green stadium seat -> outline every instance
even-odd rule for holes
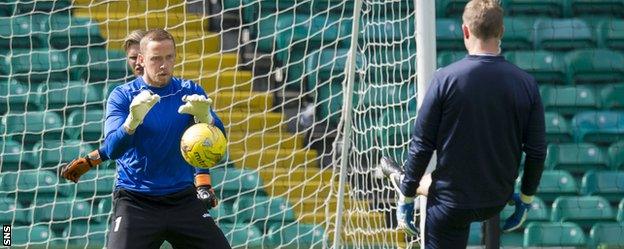
[[[574,177],[568,172],[564,170],[543,170],[542,177],[540,183],[537,190],[537,196],[546,202],[550,202],[554,201],[557,197],[562,196],[572,196],[577,195],[579,189],[579,185]],[[533,215],[538,215],[543,218],[544,217],[540,215],[548,214],[547,208],[544,208],[544,213],[537,213]],[[519,189],[520,187],[520,181],[516,181],[516,188]],[[517,179],[521,179],[520,177]]]
[[[131,73],[131,69],[128,68],[125,54],[123,51],[113,50],[108,50],[104,48],[95,47],[91,47],[86,49],[76,49],[71,52],[70,63],[74,65],[70,71],[73,79],[81,79],[90,83],[107,81],[112,82],[124,81]]]
[[[571,0],[570,4],[571,6],[571,14],[575,16],[582,15],[603,15],[620,16],[620,17],[624,16],[624,2],[620,0]]]
[[[314,224],[302,224],[295,222],[287,224],[275,224],[270,227],[268,233],[269,244],[272,246],[286,249],[305,248],[322,248],[323,242],[323,237],[325,233],[322,225]]]
[[[618,205],[618,209],[616,217],[616,220],[621,223],[624,223],[624,199],[622,199]]]
[[[569,222],[551,222],[547,223],[533,222],[528,225],[524,232],[525,233],[523,247],[583,247],[586,245],[587,239],[583,231],[577,224]]]
[[[523,245],[524,237],[522,231],[518,232],[503,233],[501,234],[500,241],[502,248],[521,248]]]
[[[43,48],[47,48],[47,40],[46,36],[47,28],[44,24],[48,17],[48,15],[38,14],[30,15],[11,17],[0,17],[0,47],[4,50],[15,49],[20,48],[24,49]]]
[[[539,84],[557,84],[559,85],[567,83],[567,78],[566,67],[564,59],[557,53],[541,50],[530,50],[528,51],[516,51],[506,52],[504,55],[507,60],[521,68],[532,75]]]
[[[534,47],[538,49],[553,50],[569,50],[576,49],[591,48],[596,46],[596,41],[593,36],[591,28],[581,19],[555,19],[541,18],[536,20],[535,24],[536,33],[534,43],[535,41]]]
[[[603,109],[611,109],[624,110],[624,82],[620,83],[610,84],[604,86],[599,92],[600,99],[602,100],[601,107]]]
[[[3,0],[6,2],[12,2],[16,3],[16,9],[17,13],[31,13],[35,12],[52,13],[52,12],[56,13],[60,13],[68,15],[70,10],[71,5],[71,1],[67,0],[40,0],[34,1],[12,0]]]
[[[68,117],[67,121],[69,126],[67,128],[67,136],[72,139],[76,139],[84,141],[99,141],[102,137],[103,127],[105,118],[105,114],[103,110],[83,110],[79,109],[72,112]]]
[[[482,222],[473,222],[470,224],[470,228],[468,241],[468,245],[481,245],[482,243],[483,237],[482,226]]]
[[[38,159],[39,166],[42,168],[52,168],[57,166],[62,163],[67,163],[80,156],[83,156],[95,149],[90,145],[78,140],[46,140],[37,143],[33,146],[33,158]]]
[[[34,165],[32,164],[33,160],[30,156],[32,155],[28,153],[23,153],[23,148],[21,144],[16,141],[11,140],[7,139],[2,139],[4,140],[0,140],[0,154],[2,154],[2,157],[0,157],[0,172],[17,171],[23,169],[32,169]]]
[[[232,248],[241,247],[243,246],[249,248],[259,248],[265,243],[265,239],[262,232],[259,228],[249,224],[231,223],[220,223],[218,225],[225,235],[229,242]]]
[[[98,170],[91,170],[81,176],[78,183],[74,185],[76,188],[76,192],[77,196],[85,197],[89,197],[89,198],[102,196],[109,195],[113,192],[115,179],[115,169],[103,169],[99,168]]]
[[[439,68],[447,66],[453,63],[466,57],[467,53],[468,52],[462,51],[442,51],[438,53],[437,60],[437,67]]]
[[[0,74],[8,75],[11,74],[17,81],[34,83],[60,81],[67,81],[68,77],[67,70],[69,65],[68,62],[68,55],[67,51],[63,51],[44,49],[13,49],[12,55],[7,57],[10,62],[10,67],[8,68],[0,67]]]
[[[29,89],[28,85],[20,83],[14,80],[4,80],[0,79],[0,114],[4,114],[8,112],[17,113],[28,111],[34,111],[37,107],[35,102],[36,94],[32,92],[36,89]]]
[[[563,115],[572,115],[582,111],[593,110],[598,109],[600,105],[599,101],[596,97],[595,91],[591,88],[587,86],[553,86],[545,85],[540,88],[541,92],[542,102],[545,110],[549,112],[557,112]]]
[[[284,198],[278,197],[254,196],[241,196],[233,203],[233,210],[236,214],[236,222],[247,222],[254,225],[263,230],[268,229],[273,223],[287,221],[291,221],[295,220],[295,215],[293,209]]]
[[[570,144],[550,144],[547,149],[547,154],[545,166],[549,169],[557,169],[570,171],[572,173],[583,173],[589,170],[594,169],[602,170],[603,169],[609,169],[609,162],[605,152],[600,148],[594,144],[582,143],[574,143]]]
[[[624,246],[624,223],[605,223],[601,222],[595,224],[591,229],[589,235],[589,239],[588,244],[590,248],[595,248],[600,245],[617,246]]]
[[[545,112],[546,134],[546,141],[550,143],[568,143],[573,141],[572,132],[566,119],[561,115],[557,113],[553,112]]]
[[[456,19],[451,19],[441,18],[436,20],[436,45],[438,50],[462,50],[466,48],[463,41],[463,34],[461,26],[462,22]]]
[[[624,171],[588,171],[583,177],[581,186],[580,193],[584,195],[594,195],[603,197],[613,203],[620,201],[624,194]]]
[[[589,229],[595,223],[601,221],[615,221],[615,214],[609,202],[605,198],[598,196],[585,196],[581,197],[559,197],[554,201],[551,216],[551,221],[556,222],[573,222],[586,229]]]
[[[378,124],[382,127],[377,138],[380,142],[380,145],[385,148],[395,146],[408,146],[406,145],[410,140],[413,127],[416,120],[416,110],[408,110],[405,108],[395,108],[384,111],[386,113],[382,115]]]
[[[469,1],[470,0],[437,0],[436,3],[437,17],[461,17],[464,10],[465,6]]]
[[[8,193],[8,197],[13,198],[17,198],[18,202],[28,206],[35,198],[47,198],[57,196],[67,196],[71,195],[71,189],[65,184],[59,184],[59,176],[49,171],[39,170],[37,171],[29,171],[11,172],[2,174],[0,185],[0,189],[5,193]]]
[[[600,40],[601,46],[611,49],[618,50],[624,50],[624,20],[620,19],[614,19],[608,18],[600,23],[597,28]]]
[[[507,13],[512,16],[528,16],[533,17],[538,16],[563,17],[565,13],[566,8],[565,1],[557,0],[505,0],[503,3],[503,7]]]
[[[507,17],[503,19],[505,28],[501,45],[502,49],[506,51],[513,50],[529,50],[533,49],[534,45],[533,39],[534,39],[535,30],[533,26],[534,24],[534,19],[530,18],[522,17]]]
[[[601,49],[582,49],[566,53],[565,59],[567,67],[569,81],[577,84],[588,83],[610,83],[619,81],[624,78],[624,55],[621,53],[613,51]]]
[[[82,246],[88,248],[101,248],[105,245],[106,241],[106,237],[108,224],[85,224],[80,223],[76,224],[72,224],[63,230],[62,237],[69,239],[69,244]]]
[[[50,31],[50,43],[54,48],[64,49],[73,46],[83,46],[104,45],[105,40],[100,35],[99,25],[96,23],[92,23],[90,19],[73,17],[70,15],[61,15],[55,14],[49,19]]]
[[[66,83],[55,82],[51,82],[47,84],[42,84],[37,88],[38,94],[36,101],[37,104],[42,111],[56,111],[68,113],[75,110],[94,109],[103,109],[103,102],[100,93],[95,89],[80,81],[71,81]]]
[[[37,196],[31,206],[33,214],[33,223],[50,222],[50,228],[55,231],[63,231],[67,226],[72,226],[78,223],[82,223],[84,224],[88,223],[91,213],[91,205],[85,201],[80,201],[74,198],[52,197],[43,197]]]
[[[108,221],[108,219],[112,212],[113,206],[112,196],[108,196],[108,197],[100,199],[99,200],[97,204],[97,206],[93,207],[96,209],[94,217],[92,217],[95,222],[100,223],[106,224]]]
[[[26,224],[30,223],[30,216],[28,211],[18,202],[14,198],[6,197],[2,197],[0,200],[0,222],[3,224]]]
[[[604,111],[589,111],[576,114],[572,120],[572,127],[577,141],[607,144],[617,142],[624,139],[624,112]]]
[[[607,151],[610,163],[612,169],[618,169],[623,170],[624,168],[624,141],[619,141],[610,145]]]
[[[222,201],[218,203],[217,207],[215,208],[210,209],[209,212],[212,217],[217,223],[224,222],[234,222],[235,220],[236,215],[232,213],[231,206],[226,200],[221,199]]]
[[[262,181],[257,172],[252,170],[241,170],[234,168],[222,167],[210,169],[211,178],[215,184],[215,190],[225,192],[225,195],[230,196],[248,194],[253,194],[257,193],[257,190],[263,186]]]
[[[544,202],[541,198],[535,197],[531,205],[531,210],[527,213],[526,222],[535,221],[547,221],[550,219],[548,206]],[[500,213],[501,223],[504,223],[505,219],[511,216],[515,209],[511,206],[507,205]]]
[[[53,112],[29,112],[22,114],[9,114],[2,117],[1,124],[5,128],[2,128],[6,135],[13,138],[13,140],[31,144],[39,141],[51,139],[60,139],[62,135],[63,124],[62,119],[59,115]]]
[[[12,246],[28,246],[28,249],[38,245],[45,247],[45,245],[48,241],[53,235],[52,231],[50,231],[47,224],[45,225],[21,226],[16,226],[12,227]]]

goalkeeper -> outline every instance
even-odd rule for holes
[[[391,178],[400,190],[397,217],[399,226],[412,236],[418,233],[414,219],[414,198],[433,151],[437,150],[437,167],[431,176],[431,185],[428,189],[425,226],[425,248],[466,248],[469,232],[469,223],[476,221],[484,221],[499,213],[510,200],[516,205],[516,211],[506,222],[503,230],[508,231],[517,228],[521,225],[540,180],[546,152],[544,113],[537,85],[533,77],[507,61],[500,54],[500,43],[503,33],[503,11],[496,0],[471,0],[464,9],[462,31],[468,54],[465,58],[437,71],[434,75],[418,114],[408,154],[404,177],[397,181],[395,177]],[[523,150],[526,154],[521,193],[514,194],[514,182],[518,175],[518,168]]]
[[[101,148],[91,153],[86,157],[75,160],[62,168],[62,176],[77,183],[81,175],[100,164],[103,160],[116,159],[118,176],[113,197],[114,206],[107,244],[107,248],[157,248],[166,240],[176,248],[230,248],[224,235],[207,212],[207,208],[216,207],[217,199],[212,186],[209,171],[195,168],[184,161],[179,150],[180,140],[184,131],[195,122],[210,123],[224,131],[223,124],[211,109],[212,100],[206,97],[201,87],[190,81],[172,77],[173,68],[175,64],[175,40],[166,30],[156,29],[146,33],[140,43],[140,52],[136,61],[143,69],[144,75],[114,89],[108,99],[105,127],[105,139]]]

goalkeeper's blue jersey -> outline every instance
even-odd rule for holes
[[[180,191],[193,185],[195,173],[208,171],[194,168],[185,161],[180,152],[180,141],[184,131],[195,121],[191,115],[177,113],[178,108],[185,103],[181,99],[185,95],[199,94],[206,95],[202,88],[194,82],[173,77],[167,86],[160,88],[147,85],[141,76],[131,81],[115,88],[111,93],[107,101],[105,128],[105,140],[99,151],[103,160],[116,159],[118,176],[116,187],[156,196],[164,195]],[[150,90],[161,97],[159,102],[155,104],[145,117],[144,121],[138,127],[133,135],[129,135],[122,126],[129,113],[129,108],[133,98],[144,89]],[[225,133],[222,121],[212,112],[214,119],[214,124]]]

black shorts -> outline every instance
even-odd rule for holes
[[[202,202],[197,198],[195,188],[192,187],[183,191],[164,196],[150,196],[131,191],[121,189],[114,192],[113,201],[113,212],[110,222],[107,245],[108,249],[158,249],[166,239],[174,248],[225,248],[229,249],[230,245],[223,233],[215,223]]]

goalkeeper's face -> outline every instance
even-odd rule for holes
[[[173,41],[169,40],[164,40],[160,41],[149,41],[139,55],[138,61],[144,69],[144,79],[151,85],[159,87],[162,87],[167,85],[172,76],[173,70],[175,63],[175,49]]]

